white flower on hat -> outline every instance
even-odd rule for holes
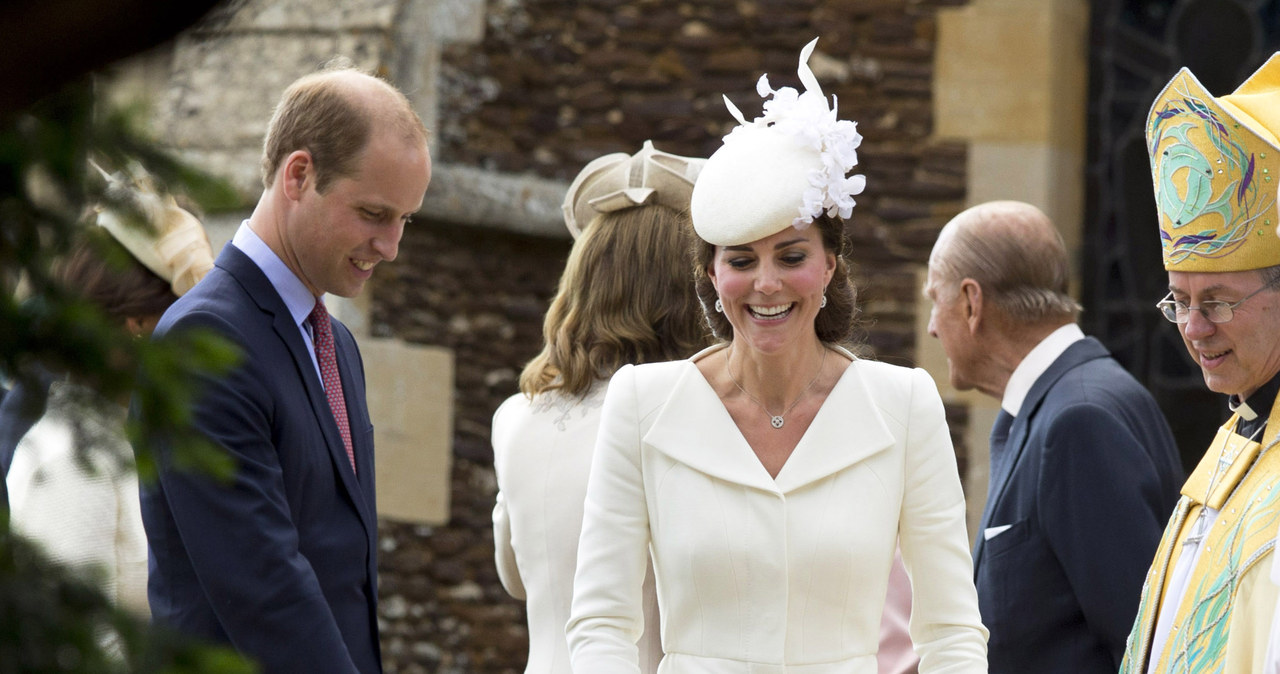
[[[749,123],[735,105],[725,96],[726,107],[739,123],[724,139],[726,145],[735,140],[734,134],[745,128],[767,128],[790,137],[799,145],[809,147],[819,153],[822,165],[811,170],[808,177],[809,188],[804,191],[798,215],[792,224],[799,230],[811,225],[814,218],[825,212],[832,217],[849,218],[856,203],[853,197],[862,193],[866,182],[864,175],[848,175],[858,163],[856,151],[862,140],[855,122],[837,119],[837,99],[833,94],[829,108],[820,87],[807,62],[818,41],[816,37],[801,52],[798,73],[805,90],[802,94],[792,87],[772,88],[765,73],[758,81],[756,89],[761,97],[767,99],[763,104],[763,114]]]

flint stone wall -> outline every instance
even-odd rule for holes
[[[869,181],[849,227],[870,355],[896,364],[914,365],[914,328],[920,290],[916,277],[941,226],[964,206],[965,146],[932,141],[931,92],[936,11],[963,2],[890,0],[742,0],[735,2],[501,0],[488,2],[484,39],[477,45],[450,45],[442,52],[435,149],[450,165],[567,184],[586,161],[611,151],[635,152],[646,138],[668,152],[708,156],[733,122],[719,97],[725,92],[750,119],[761,111],[754,81],[766,71],[773,86],[799,86],[795,73],[799,48],[814,36],[822,36],[811,63],[826,93],[838,95],[841,117],[855,119],[864,138],[859,161]],[[384,523],[382,562],[384,641],[388,672],[522,672],[527,641],[522,603],[506,597],[493,569],[490,519],[494,490],[489,422],[499,402],[515,392],[519,369],[541,348],[541,321],[571,243],[565,238],[529,237],[500,222],[489,228],[428,221],[407,230],[400,259],[376,286],[373,332],[456,349],[457,372],[452,519],[446,526],[428,528]],[[966,409],[948,406],[959,463],[964,471]]]

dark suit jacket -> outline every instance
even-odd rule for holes
[[[205,381],[193,409],[195,426],[237,462],[234,479],[226,484],[173,467],[162,446],[159,483],[143,489],[141,507],[150,549],[149,599],[154,620],[190,635],[228,644],[263,663],[266,672],[380,672],[381,664],[376,613],[376,525],[372,426],[367,412],[362,363],[352,335],[336,320],[332,325],[359,477],[353,472],[307,347],[285,304],[263,273],[241,250],[227,244],[209,275],[165,313],[155,335],[195,328],[213,329],[244,348],[244,362],[228,376]]]
[[[975,578],[983,622],[990,629],[989,662],[991,674],[1114,674],[1118,669],[1138,606],[1143,581],[1166,523],[1176,503],[1183,476],[1173,437],[1153,397],[1093,338],[1073,343],[1032,386],[1010,430],[1004,471],[992,475],[989,498],[975,544]],[[1012,525],[990,540],[983,541],[984,529]]]
[[[54,377],[45,369],[37,366],[28,382],[16,381],[12,388],[0,396],[0,503],[7,512],[8,508],[6,477],[15,454],[17,445],[35,423],[43,414],[48,391]]]
[[[0,478],[6,476],[11,464],[18,444],[44,412],[47,395],[54,376],[43,368],[37,367],[32,375],[32,379],[26,382],[16,381],[6,395],[0,396]]]

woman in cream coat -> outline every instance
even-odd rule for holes
[[[570,673],[564,627],[568,617],[587,479],[608,377],[622,365],[685,358],[709,343],[709,336],[691,284],[687,209],[694,178],[703,161],[657,152],[649,142],[634,156],[618,153],[599,158],[586,166],[571,186],[564,201],[565,222],[576,239],[556,295],[545,319],[545,349],[523,370],[520,393],[505,401],[494,416],[492,438],[499,492],[493,515],[496,560],[502,584],[514,598],[526,599],[530,646],[526,672],[535,674]],[[645,629],[638,648],[640,672],[655,672],[662,655],[651,573],[642,592]]]
[[[127,399],[109,400],[85,383],[61,375],[51,383],[44,412],[18,442],[6,479],[12,528],[39,546],[47,557],[92,582],[118,607],[145,618],[149,613],[146,590],[148,553],[139,504],[138,479],[125,429]],[[133,225],[117,210],[99,207],[74,241],[72,249],[54,268],[57,281],[99,312],[122,332],[137,340],[149,335],[163,312],[213,267],[212,250],[200,221],[177,205],[171,196],[158,194],[149,176],[135,167],[132,175],[123,172],[106,177],[110,195],[127,202],[148,219],[150,229]]]
[[[874,674],[881,612],[897,540],[913,583],[912,639],[921,658],[919,672],[985,672],[985,630],[980,623],[964,524],[964,502],[940,397],[927,373],[856,358],[838,345],[851,337],[855,305],[845,261],[843,224],[864,181],[851,176],[859,138],[851,122],[837,122],[806,64],[813,42],[802,52],[800,74],[807,92],[773,91],[763,77],[757,89],[774,96],[763,117],[749,124],[730,106],[741,124],[704,166],[692,195],[691,214],[699,238],[696,285],[714,332],[728,341],[684,361],[623,368],[610,380],[588,490],[568,636],[574,671],[583,674],[635,673],[643,578],[650,553],[657,584],[665,656],[661,674]]]

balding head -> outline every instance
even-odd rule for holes
[[[284,93],[270,122],[265,139],[262,165],[264,186],[270,188],[282,162],[292,151],[303,150],[309,152],[316,168],[317,190],[323,194],[334,179],[351,176],[356,169],[360,153],[375,134],[392,133],[399,141],[426,148],[427,131],[405,96],[385,81],[358,71],[344,62],[298,79]]]
[[[1046,215],[1031,204],[1012,201],[994,201],[969,208],[952,219],[941,232],[929,260],[931,282],[937,295],[944,298],[954,296],[961,280],[971,278],[981,286],[985,299],[1011,322],[1020,324],[1063,323],[1073,320],[1080,307],[1069,295],[1069,266],[1065,247],[1060,235]]]

